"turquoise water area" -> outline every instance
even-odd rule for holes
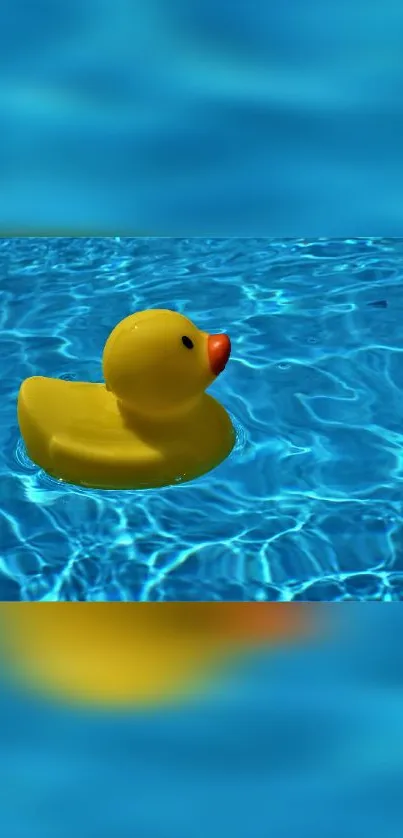
[[[341,0],[233,3],[222,0],[148,0],[144,3],[122,0],[71,0],[67,2],[14,0],[3,4],[0,34],[0,131],[2,139],[0,225],[3,232],[156,233],[163,235],[300,235],[302,230],[317,235],[343,235],[351,229],[357,234],[400,235],[402,227],[401,174],[403,5],[397,0]]]
[[[216,239],[34,238],[0,240],[1,337],[0,424],[1,443],[0,492],[1,598],[13,600],[300,600],[399,599],[403,597],[402,484],[403,351],[402,302],[403,239]],[[146,492],[100,492],[56,483],[28,460],[16,423],[16,399],[21,380],[33,374],[98,381],[103,344],[114,325],[131,311],[152,307],[172,307],[190,316],[203,330],[230,332],[233,348],[231,362],[210,391],[228,408],[237,429],[237,445],[230,457],[213,472],[191,483]]]
[[[18,838],[69,838],[73,835],[95,838],[142,836],[149,838],[202,838],[207,834],[214,838],[256,838],[294,836],[298,838],[354,838],[358,836],[400,838],[403,815],[401,780],[403,768],[402,645],[403,613],[399,604],[351,603],[325,609],[341,622],[325,642],[260,656],[232,674],[221,686],[218,694],[172,711],[121,715],[74,711],[12,691],[1,683],[0,708],[3,725],[0,753],[0,818],[6,836]]]

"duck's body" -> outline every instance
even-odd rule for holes
[[[54,477],[75,484],[104,489],[151,488],[193,479],[211,470],[229,454],[235,442],[235,434],[229,416],[221,405],[204,391],[224,367],[229,356],[230,344],[227,336],[207,336],[181,315],[170,311],[153,310],[128,317],[115,328],[106,343],[103,359],[105,384],[74,382],[42,377],[30,377],[22,383],[18,400],[18,420],[28,453],[34,462]]]
[[[33,377],[26,380],[21,387],[18,402],[18,420],[29,456],[49,474],[67,482],[96,488],[130,489],[156,487],[192,479],[214,468],[231,450],[234,444],[234,431],[227,413],[215,399],[205,393],[189,412],[176,418],[150,421],[148,417],[136,416],[134,421],[104,384],[80,383],[42,377]]]

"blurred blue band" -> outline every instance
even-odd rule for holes
[[[121,838],[131,835],[195,838],[227,836],[322,838],[327,836],[399,838],[403,816],[401,781],[403,766],[402,652],[403,610],[400,603],[355,603],[324,606],[332,630],[326,638],[280,652],[251,657],[230,678],[219,694],[172,711],[133,715],[98,714],[62,708],[11,690],[4,680],[1,696],[2,730],[0,753],[0,819],[5,835],[34,838],[112,835]]]
[[[403,6],[396,1],[330,0],[291,0],[275,4],[260,0],[242,4],[211,0],[196,5],[182,0],[149,0],[141,5],[128,0],[70,0],[64,3],[53,0],[17,0],[1,4],[0,51],[0,229],[4,234],[239,235],[401,235],[401,174]]]

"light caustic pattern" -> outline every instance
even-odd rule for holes
[[[3,239],[0,244],[1,338],[2,375],[1,380],[0,538],[2,559],[0,593],[7,600],[281,600],[400,599],[403,594],[402,509],[403,371],[402,292],[403,240],[377,239],[45,239]],[[130,312],[152,307],[175,307],[207,332],[229,331],[233,348],[231,360],[211,390],[230,413],[237,430],[237,445],[229,458],[211,473],[191,484],[144,492],[99,492],[58,484],[36,468],[26,457],[16,422],[16,399],[21,380],[32,374],[100,381],[102,348],[113,326]]]

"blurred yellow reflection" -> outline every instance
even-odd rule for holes
[[[310,623],[306,606],[289,603],[5,603],[0,605],[1,644],[3,659],[8,669],[33,687],[69,701],[113,706],[161,704],[183,695],[200,690],[219,666],[240,652],[264,644],[276,644],[305,636]]]

